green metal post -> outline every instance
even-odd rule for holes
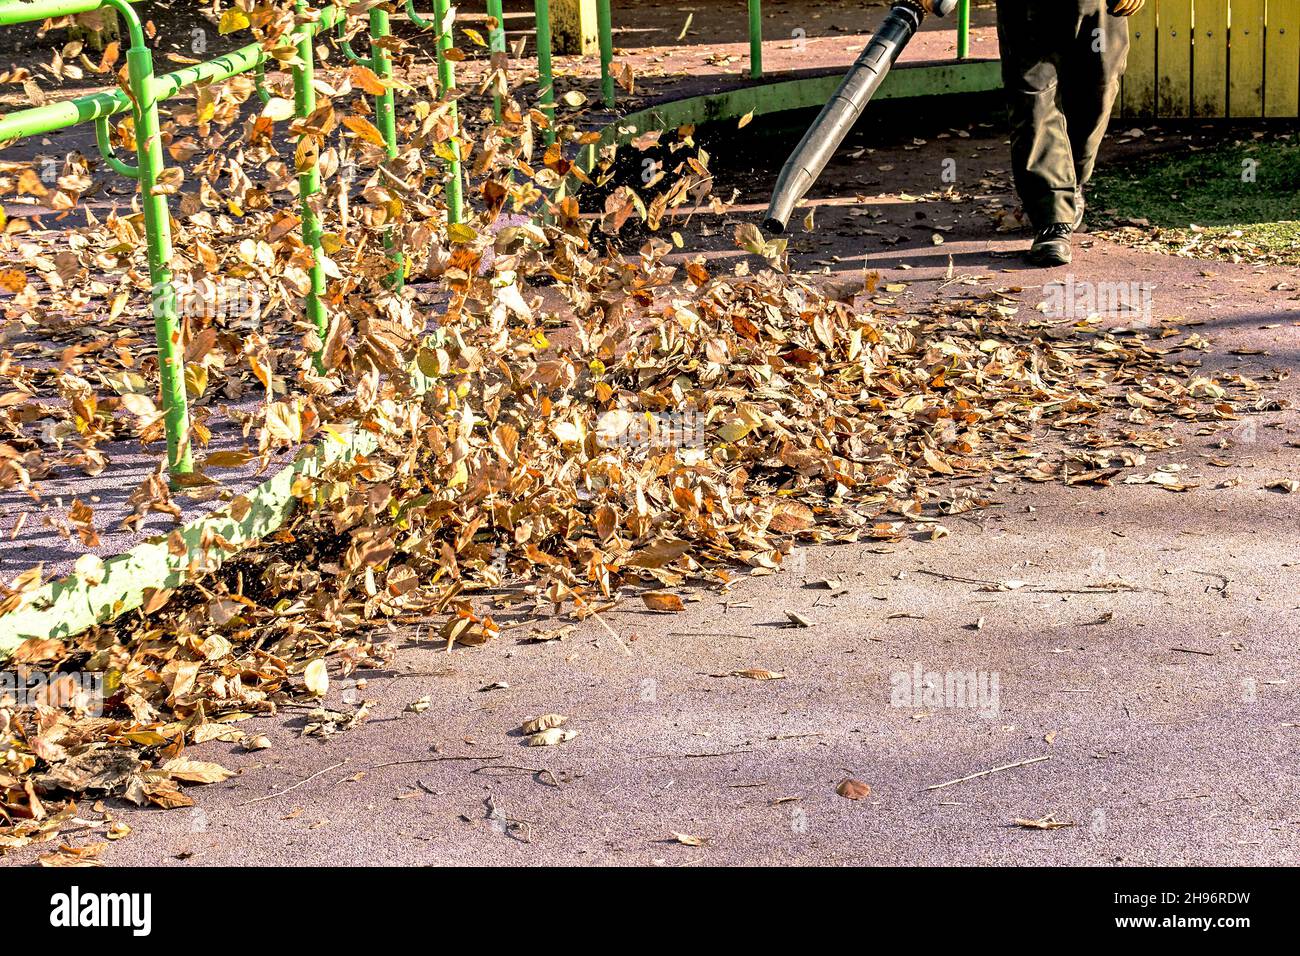
[[[751,63],[750,68],[751,77],[755,79],[761,78],[763,74],[762,53],[762,19],[761,0],[748,0],[750,56]]]
[[[549,121],[544,140],[548,145],[556,142],[554,95],[552,60],[552,37],[549,7],[549,0],[535,0],[534,5],[537,37],[539,81],[541,88],[541,103]]]
[[[969,55],[970,9],[970,0],[960,0],[958,10],[957,39],[957,59],[966,59]]]
[[[303,242],[312,253],[313,263],[310,272],[311,289],[306,298],[306,315],[316,329],[322,345],[314,357],[314,363],[318,372],[323,372],[323,344],[328,334],[329,320],[324,301],[327,280],[323,260],[321,221],[313,198],[320,193],[320,181],[317,158],[313,150],[308,168],[298,170]],[[295,112],[298,119],[305,120],[316,110],[314,86],[314,36],[312,30],[304,29],[297,46],[299,64],[293,68],[295,96]],[[306,0],[295,0],[295,10],[301,16],[307,9]],[[305,135],[299,138],[300,144],[309,137]]]
[[[612,70],[613,47],[612,36],[612,21],[610,0],[597,0],[597,17],[601,60],[602,88],[605,105],[612,109],[615,105],[615,85]]]
[[[151,284],[151,300],[159,357],[159,369],[169,468],[174,475],[192,472],[190,428],[183,362],[184,351],[176,307],[176,297],[170,265],[173,253],[167,195],[157,190],[157,182],[165,168],[158,109],[158,97],[151,53],[136,14],[124,3],[113,3],[128,23],[131,45],[127,53],[128,82],[135,105],[134,121],[142,208],[144,217]]]
[[[392,76],[392,64],[388,51],[379,44],[390,36],[390,20],[388,10],[378,5],[370,10],[371,57],[370,61],[372,69],[381,80],[388,81]],[[385,93],[375,98],[376,110],[376,124],[386,144],[386,152],[389,159],[395,158],[398,152],[395,119],[395,99],[392,87],[386,84]],[[392,227],[388,227],[385,234],[385,243],[389,250],[391,258],[397,263],[397,268],[391,277],[393,287],[400,290],[405,278],[404,259],[400,251],[396,250]]]
[[[392,78],[392,63],[387,50],[379,44],[390,35],[390,21],[388,11],[380,5],[370,10],[371,62],[374,72],[384,81]],[[385,141],[389,158],[395,158],[397,154],[395,118],[395,105],[394,94],[391,86],[386,86],[385,92],[376,98],[376,125]]]
[[[487,0],[486,4],[487,14],[496,21],[496,26],[489,31],[489,50],[493,53],[506,53],[507,47],[502,0]],[[502,104],[500,94],[494,92],[494,118],[497,123],[502,122]]]
[[[459,223],[463,221],[463,197],[461,167],[459,156],[460,145],[458,108],[453,98],[450,109],[453,133],[449,144],[454,158],[447,163],[448,179],[446,186],[447,215],[449,223]],[[452,26],[448,21],[449,0],[434,0],[435,20],[439,28],[446,26],[436,37],[436,44],[440,95],[450,98],[455,90],[454,64],[445,54],[453,45]]]

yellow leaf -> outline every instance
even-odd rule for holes
[[[225,35],[247,29],[250,25],[250,20],[245,12],[237,8],[232,8],[223,12],[219,24],[219,34]]]
[[[305,685],[308,691],[317,696],[323,696],[328,692],[329,684],[329,679],[325,662],[323,658],[317,658],[307,665],[303,675]]]
[[[252,452],[242,451],[216,451],[207,455],[203,464],[204,468],[233,468],[242,466],[254,458]]]
[[[740,440],[751,432],[755,425],[738,418],[718,426],[717,433],[722,441],[730,443]]]
[[[459,223],[449,225],[447,230],[449,239],[454,243],[464,244],[472,241],[476,238],[478,234],[472,227]]]
[[[223,781],[235,775],[234,771],[213,762],[177,757],[167,761],[159,769],[175,779],[196,783],[214,783]]]

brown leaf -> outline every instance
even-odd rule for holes
[[[1027,829],[1050,830],[1072,827],[1077,824],[1070,822],[1057,822],[1051,814],[1039,819],[1027,819],[1017,818],[1013,820],[1013,824],[1018,827]]]
[[[684,605],[682,600],[678,595],[665,592],[644,592],[641,596],[647,608],[653,611],[672,613],[684,611]]]
[[[837,785],[836,792],[841,796],[851,800],[861,800],[870,796],[871,788],[868,784],[853,778],[846,778]]]
[[[163,763],[159,769],[174,779],[203,784],[220,782],[235,776],[236,772],[213,762],[177,757]]]

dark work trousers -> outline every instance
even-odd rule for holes
[[[1010,108],[1012,164],[1015,184],[1024,208],[1036,231],[1055,223],[1072,223],[1075,219],[1075,189],[1089,182],[1126,63],[1129,42],[1127,18],[1107,15],[1105,0],[997,0],[997,22],[1003,77]]]

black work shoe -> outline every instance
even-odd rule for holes
[[[1074,229],[1070,223],[1057,223],[1048,226],[1038,232],[1027,255],[1028,260],[1032,265],[1044,267],[1064,265],[1072,262],[1072,253],[1070,239]]]
[[[1073,230],[1077,232],[1082,228],[1085,216],[1086,203],[1082,187],[1077,187],[1075,191],[1075,217],[1073,225]]]

